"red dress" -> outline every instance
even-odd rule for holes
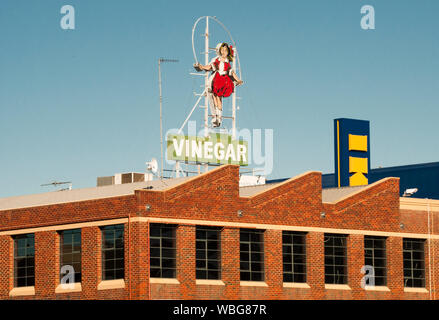
[[[227,58],[224,62],[221,62],[219,58],[217,58],[212,61],[213,71],[214,69],[215,73],[212,83],[212,92],[216,95],[220,97],[229,97],[233,93],[234,89],[234,84],[231,77],[232,71],[230,63]]]

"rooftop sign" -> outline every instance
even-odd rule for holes
[[[233,140],[231,135],[215,133],[211,133],[209,136],[205,137],[179,135],[175,134],[169,134],[167,137],[167,160],[176,160],[188,162],[192,162],[216,164],[235,164],[244,166],[248,165],[248,142],[241,140]]]

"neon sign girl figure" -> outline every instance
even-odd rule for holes
[[[209,90],[213,97],[214,104],[212,121],[213,127],[220,127],[222,120],[222,97],[229,97],[234,91],[234,80],[238,86],[244,83],[240,80],[231,66],[231,62],[233,61],[234,55],[233,47],[228,45],[227,43],[219,43],[216,48],[217,53],[217,57],[211,60],[211,61],[208,65],[194,64],[194,68],[198,71],[212,71],[212,76],[210,77]]]

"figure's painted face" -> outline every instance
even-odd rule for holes
[[[223,58],[227,57],[229,53],[229,51],[227,47],[228,46],[222,46],[220,50],[220,53]]]

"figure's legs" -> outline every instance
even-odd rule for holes
[[[217,127],[219,126],[218,121],[218,111],[219,113],[218,105],[219,101],[220,101],[218,96],[214,94],[213,95],[213,99],[214,105],[212,109],[212,121],[213,127]]]
[[[217,97],[218,99],[217,106],[219,110],[222,110],[222,97]]]
[[[209,95],[209,99],[210,109],[212,116],[211,122],[214,127],[217,121],[216,110],[217,110],[216,103],[216,96],[212,91]]]
[[[218,101],[217,108],[218,106],[217,113],[217,120],[218,126],[220,126],[222,121],[222,97],[218,97]]]

